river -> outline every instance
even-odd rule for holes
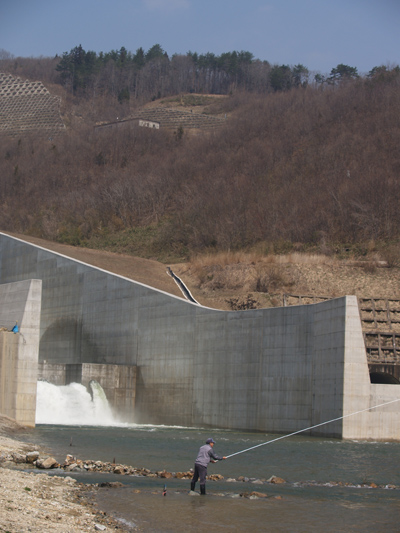
[[[309,437],[304,434],[292,436],[267,444],[279,435],[214,429],[125,424],[114,418],[100,384],[92,383],[89,392],[79,383],[60,387],[39,381],[37,403],[37,426],[23,435],[25,439],[45,447],[61,463],[69,453],[82,460],[90,459],[147,468],[152,471],[183,472],[191,469],[199,447],[211,436],[217,442],[213,450],[219,455],[229,455],[262,444],[256,448],[210,465],[207,473],[220,473],[225,479],[218,481],[207,481],[207,496],[189,496],[190,481],[173,478],[168,479],[82,472],[67,473],[80,481],[93,484],[105,481],[118,481],[124,485],[118,488],[102,488],[95,492],[99,507],[119,519],[132,530],[159,532],[218,532],[277,531],[281,532],[340,531],[400,531],[400,442],[359,442]],[[273,475],[285,480],[284,484],[273,484],[267,481]],[[249,498],[252,492],[266,494],[265,498]],[[52,474],[65,475],[63,471],[51,471]],[[246,481],[236,481],[241,475]]]
[[[224,481],[207,481],[207,496],[189,496],[189,484],[188,480],[166,479],[166,496],[162,496],[164,480],[155,478],[84,473],[73,476],[87,483],[109,480],[124,483],[122,488],[105,488],[98,491],[97,498],[100,507],[124,521],[145,531],[163,532],[198,531],[320,531],[398,531],[400,516],[400,443],[354,442],[298,436],[293,436],[255,449],[209,466],[209,473],[218,473],[224,476]],[[29,440],[45,445],[61,462],[68,453],[82,459],[94,459],[171,472],[185,471],[192,467],[199,447],[210,435],[217,441],[214,449],[218,454],[227,455],[273,439],[276,435],[195,428],[152,426],[98,427],[46,425],[39,425],[25,435]],[[267,494],[269,498],[251,499],[237,495],[255,491]],[[264,482],[274,475],[283,478],[287,483],[275,484]],[[244,475],[249,481],[240,482],[226,481]],[[373,482],[378,488],[369,487]]]

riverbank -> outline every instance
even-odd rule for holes
[[[67,506],[58,512],[63,518],[64,530],[55,520],[47,525],[42,516],[28,523],[26,528],[4,527],[0,520],[0,531],[49,531],[94,531],[95,523],[106,525],[108,532],[116,527],[108,524],[108,515],[119,519],[114,524],[121,530],[161,533],[200,532],[206,529],[208,533],[258,531],[267,524],[271,531],[297,531],[300,523],[303,531],[320,531],[322,526],[329,533],[340,531],[397,531],[400,499],[400,474],[394,466],[400,462],[400,443],[354,442],[297,436],[280,440],[279,445],[273,444],[210,466],[206,498],[198,497],[198,492],[189,494],[190,482],[188,478],[198,446],[211,435],[206,429],[156,426],[108,427],[89,427],[50,425],[39,425],[33,430],[22,430],[5,435],[14,440],[36,443],[28,450],[38,450],[44,459],[51,452],[61,464],[46,474],[36,466],[34,479],[41,478],[44,485],[52,484],[55,476],[70,476],[92,485],[83,485],[82,491],[67,487],[63,496],[56,495],[55,506],[62,502]],[[258,445],[270,439],[269,435],[214,429],[211,436],[217,441],[217,452],[226,455]],[[22,499],[16,510],[18,525],[26,523]],[[18,492],[26,496],[30,487],[23,478]],[[9,503],[0,491],[2,510]],[[88,524],[78,524],[77,519],[88,519]],[[96,514],[96,510],[106,511],[107,515]],[[30,467],[26,464],[21,464],[25,472]],[[4,468],[0,468],[0,486]],[[39,510],[40,498],[33,510]],[[146,465],[139,468],[127,465]],[[90,505],[95,500],[97,507]]]
[[[35,451],[39,452],[41,457],[46,457],[46,453],[42,450],[18,440],[18,434],[23,428],[10,418],[0,415],[0,531],[16,533],[28,531],[41,533],[45,532],[68,533],[96,531],[126,530],[122,524],[107,516],[95,506],[91,500],[93,486],[80,483],[70,477],[50,476],[44,471],[39,471],[35,468],[30,472],[18,470],[16,462],[11,459],[19,454],[24,456]],[[30,465],[24,464],[24,469]]]

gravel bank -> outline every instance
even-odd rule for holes
[[[97,509],[91,501],[91,493],[96,487],[79,483],[69,477],[60,477],[36,471],[28,472],[15,469],[15,463],[8,462],[7,457],[13,453],[25,454],[35,450],[42,451],[17,440],[19,425],[7,417],[0,415],[0,531],[13,533],[22,532],[57,532],[69,533],[95,531],[110,531],[115,530],[126,531],[123,525]]]

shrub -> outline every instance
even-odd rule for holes
[[[397,244],[391,244],[386,247],[381,253],[381,254],[383,258],[386,262],[388,267],[391,268],[400,267],[400,243],[395,243]]]

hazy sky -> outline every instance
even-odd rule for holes
[[[86,51],[106,52],[123,47],[134,53],[140,46],[146,51],[155,44],[160,44],[168,54],[194,52],[202,53],[211,52],[217,55],[230,51],[249,51],[257,58],[272,63],[293,65],[301,63],[313,71],[327,73],[340,63],[356,67],[360,73],[366,73],[375,66],[385,64],[400,64],[400,0],[139,0],[0,0],[0,48],[16,56],[30,57],[59,55],[81,44]]]

